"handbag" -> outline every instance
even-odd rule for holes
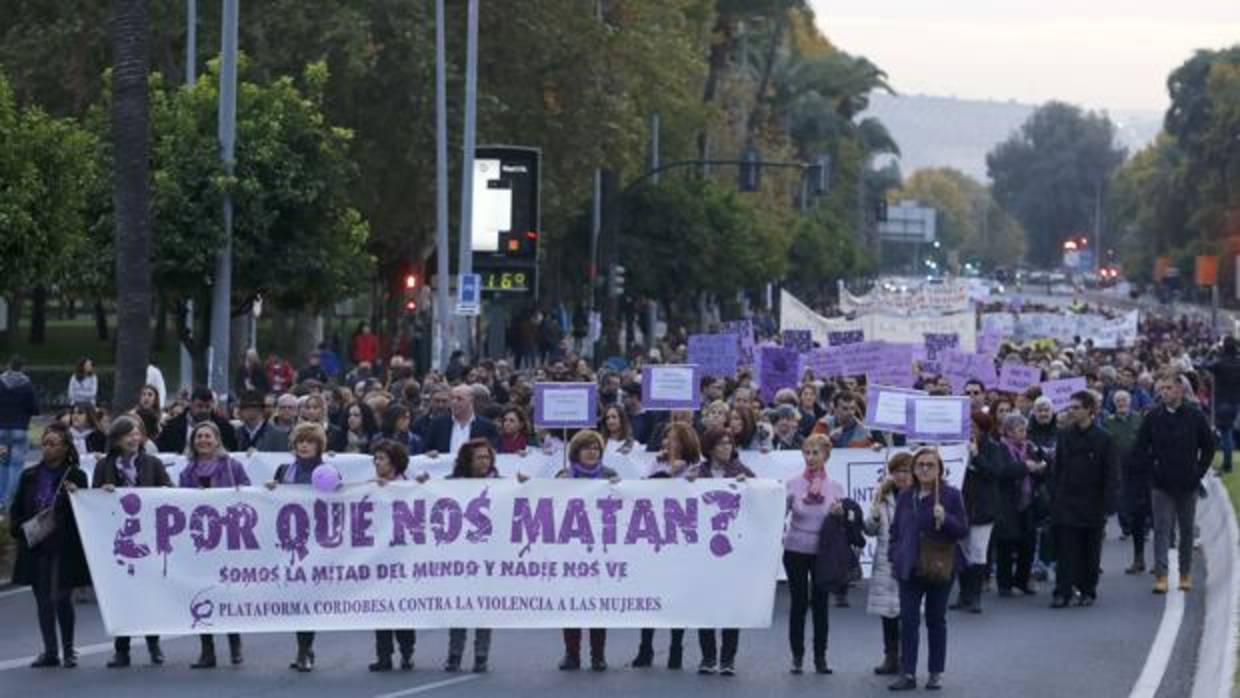
[[[916,571],[917,575],[927,583],[938,586],[950,584],[954,576],[955,554],[955,543],[936,539],[923,531],[919,538],[919,551]],[[935,492],[935,505],[939,506],[939,489],[936,481]],[[914,491],[913,496],[914,507],[916,512],[918,496]]]
[[[61,490],[63,489],[66,477],[62,476],[56,491],[53,496],[52,504],[37,513],[21,525],[28,547],[32,548],[38,545],[54,533],[56,529],[55,506]]]

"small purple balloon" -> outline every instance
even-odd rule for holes
[[[315,489],[320,492],[327,493],[334,492],[341,484],[342,478],[340,473],[334,466],[327,464],[323,464],[315,468],[312,474],[312,483]]]

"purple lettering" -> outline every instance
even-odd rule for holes
[[[673,544],[677,543],[677,533],[678,529],[683,535],[685,543],[693,544],[698,542],[697,528],[698,508],[696,498],[685,499],[683,508],[679,500],[668,498],[664,498],[664,543]]]
[[[654,513],[651,501],[645,498],[635,499],[634,509],[630,518],[624,543],[628,545],[633,545],[640,539],[644,539],[654,546],[656,552],[660,550],[663,542],[659,534],[657,519]]]
[[[425,530],[425,502],[421,500],[415,500],[411,508],[408,502],[400,501],[393,502],[392,511],[392,536],[389,547],[403,546],[407,544],[406,535],[411,533],[414,544],[421,545],[426,543]]]
[[[610,497],[597,500],[596,505],[602,515],[602,541],[604,553],[610,545],[617,544],[617,513],[623,508],[623,500],[615,497]]]
[[[350,502],[351,524],[351,543],[353,547],[370,547],[374,545],[374,539],[369,530],[373,524],[372,517],[375,505],[367,497],[358,502]]]
[[[447,498],[441,498],[434,503],[430,515],[430,524],[435,541],[437,545],[448,544],[453,542],[459,537],[462,526],[463,513],[459,504],[454,500]]]
[[[731,553],[733,548],[726,534],[730,522],[736,518],[739,512],[741,500],[739,494],[718,490],[705,492],[702,498],[703,503],[717,506],[720,511],[711,518],[711,527],[716,532],[710,539],[710,551],[717,557],[723,557]]]
[[[314,506],[315,530],[315,537],[317,544],[321,547],[329,549],[339,547],[343,541],[345,510],[345,502],[326,502],[322,500],[316,500]]]
[[[227,544],[229,550],[238,550],[242,548],[249,550],[258,550],[259,546],[254,530],[258,522],[258,516],[256,510],[248,504],[235,504],[228,507],[226,520]]]
[[[290,553],[290,564],[294,564],[308,556],[308,551],[306,545],[310,536],[310,517],[303,507],[297,504],[291,503],[282,507],[277,515],[277,536],[280,548]]]
[[[539,498],[535,509],[531,511],[528,498],[519,497],[514,500],[510,543],[521,543],[523,539],[527,541],[525,546],[519,551],[518,557],[524,556],[535,542],[554,542],[555,538],[553,510],[553,501],[548,498]]]
[[[167,504],[157,507],[155,512],[156,526],[156,553],[163,555],[162,574],[166,577],[168,556],[172,551],[171,538],[183,531],[186,524],[186,518],[183,512],[176,506]]]
[[[214,550],[218,545],[222,536],[222,526],[221,517],[214,507],[207,505],[200,505],[193,510],[190,517],[189,527],[191,532],[191,539],[194,543],[196,552],[201,552],[205,550]]]
[[[595,542],[589,518],[586,510],[585,501],[580,498],[570,498],[567,503],[557,540],[557,544],[566,544],[574,539],[588,546],[592,546]]]
[[[485,488],[478,496],[470,500],[466,507],[464,518],[474,529],[465,535],[467,540],[472,543],[483,543],[488,541],[493,531],[492,523],[488,515],[491,500],[488,495],[489,488]]]

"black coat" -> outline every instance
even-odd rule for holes
[[[1044,478],[1040,475],[1033,478],[1033,501],[1022,511],[1020,507],[1023,483],[1027,472],[1025,464],[1013,456],[1006,446],[998,444],[993,469],[997,499],[993,536],[997,541],[1014,542],[1029,540],[1036,531],[1037,519],[1036,514],[1046,503],[1037,501],[1040,496]],[[1035,460],[1034,449],[1030,443],[1028,450],[1028,457]]]
[[[1074,527],[1103,527],[1110,511],[1114,509],[1118,492],[1119,476],[1118,458],[1109,435],[1097,425],[1092,424],[1084,430],[1074,426],[1060,432],[1051,471],[1051,525]]]
[[[866,543],[864,533],[864,517],[859,505],[851,499],[845,499],[840,502],[844,510],[843,516],[826,515],[819,533],[817,552],[815,556],[815,577],[818,587],[833,591],[847,584],[849,580],[851,570],[857,563],[854,548],[864,547]]]
[[[54,555],[60,558],[60,585],[72,588],[90,585],[90,575],[78,529],[67,492],[61,491],[55,501],[56,530],[51,536],[33,549],[27,545],[21,525],[39,512],[30,507],[28,493],[36,484],[37,472],[41,465],[23,470],[9,513],[10,536],[16,541],[16,560],[13,572],[12,583],[20,586],[32,586],[36,572],[35,557]],[[67,471],[65,476],[69,482],[81,489],[88,488],[87,477],[83,470],[76,467]]]
[[[1220,404],[1224,403],[1233,404],[1240,403],[1240,357],[1234,356],[1223,356],[1206,368],[1215,375],[1215,391],[1216,401]]]
[[[1195,491],[1212,463],[1216,446],[1214,432],[1204,414],[1195,406],[1184,404],[1174,412],[1162,407],[1156,407],[1145,415],[1130,456],[1130,462],[1148,466],[1153,487],[1166,492],[1183,493]]]
[[[965,475],[962,488],[967,515],[971,525],[986,525],[995,521],[998,508],[997,468],[1000,448],[990,437],[984,436],[979,443],[978,455],[970,459]]]
[[[158,458],[147,453],[139,452],[136,457],[138,487],[171,487],[173,484],[162,461]],[[104,485],[111,485],[115,486],[121,484],[117,464],[118,454],[110,454],[98,462],[94,470],[91,481],[91,488],[98,488]]]
[[[426,450],[446,454],[451,451],[451,441],[454,424],[453,416],[449,414],[432,420],[427,430],[427,437],[425,441]],[[499,436],[498,431],[493,422],[479,415],[475,415],[470,430],[470,439],[485,438],[491,443],[494,448],[498,449]]]
[[[181,454],[186,451],[190,414],[186,411],[177,417],[165,424],[156,441],[160,452]],[[219,430],[224,447],[230,452],[239,451],[235,431],[230,421],[214,413],[211,418]]]

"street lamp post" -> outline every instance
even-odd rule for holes
[[[223,207],[224,241],[216,257],[212,294],[210,374],[210,386],[223,402],[227,403],[229,391],[230,329],[231,316],[233,200],[227,189],[224,194]],[[221,39],[221,62],[218,133],[221,157],[226,175],[232,177],[235,163],[235,139],[239,0],[224,0]]]

